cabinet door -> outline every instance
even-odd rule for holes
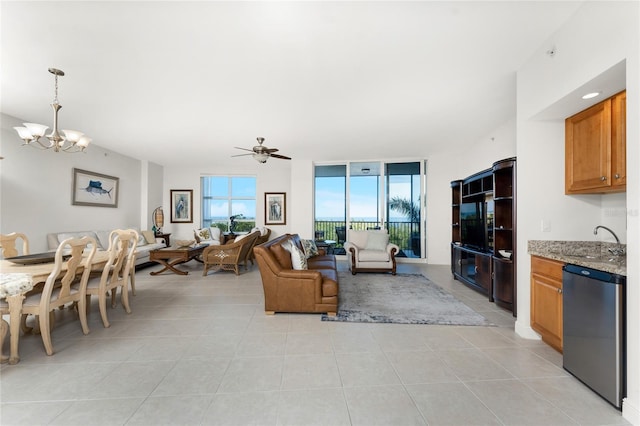
[[[476,272],[475,261],[476,257],[475,253],[467,251],[461,251],[461,276],[469,282],[474,283],[475,281]]]
[[[498,305],[513,311],[515,316],[514,295],[514,276],[513,261],[493,257],[493,273],[494,277],[492,290],[494,302]]]
[[[487,293],[491,295],[491,256],[487,255],[482,255],[478,254],[475,258],[475,273],[476,271],[475,281],[478,285],[487,291]]]
[[[565,193],[579,193],[609,187],[611,183],[610,159],[611,155],[611,99],[607,99],[567,119],[565,123]]]
[[[562,351],[562,324],[563,320],[562,315],[562,302],[561,283],[542,275],[532,273],[531,278],[531,325],[533,329],[541,334],[544,341],[559,351]]]
[[[462,266],[461,256],[462,250],[458,247],[454,245],[452,245],[452,262],[451,266],[452,272],[455,275],[461,275],[461,264]]]
[[[626,190],[626,92],[622,92],[612,98],[612,158],[611,162],[612,172],[612,186],[618,187],[621,190]]]

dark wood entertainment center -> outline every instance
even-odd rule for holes
[[[516,317],[516,247],[516,157],[495,162],[492,167],[461,180],[451,181],[452,197],[452,220],[451,267],[453,276],[471,288],[488,296],[489,301],[511,311]]]

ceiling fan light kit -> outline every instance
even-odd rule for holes
[[[251,149],[236,147],[234,148],[238,149],[251,152],[248,154],[242,154],[234,155],[231,157],[244,156],[251,155],[256,161],[263,164],[267,162],[268,158],[271,157],[280,159],[291,160],[291,158],[280,154],[274,154],[279,150],[275,148],[269,148],[263,145],[265,139],[261,137],[257,137],[258,144]]]
[[[58,127],[58,112],[62,107],[58,100],[58,76],[64,76],[64,71],[54,68],[50,68],[47,70],[55,76],[55,96],[51,105],[54,111],[53,128],[50,134],[45,135],[48,126],[35,123],[23,123],[24,127],[14,127],[20,138],[24,141],[23,145],[28,145],[42,149],[52,149],[56,152],[64,151],[69,153],[84,152],[92,140],[81,132],[73,130],[62,130],[62,135]],[[40,140],[43,136],[47,138],[49,143],[44,145]]]

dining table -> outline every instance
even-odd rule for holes
[[[0,299],[6,299],[9,309],[9,325],[4,320],[0,320],[0,353],[1,361],[16,365],[19,361],[18,347],[23,303],[26,293],[43,284],[54,268],[53,252],[41,254],[50,261],[38,263],[17,263],[6,259],[0,260]],[[109,258],[109,251],[96,251],[92,260],[91,266],[92,270],[98,270],[102,268]],[[7,334],[7,328],[10,335],[10,354],[7,360],[2,356],[1,349]],[[64,260],[60,274],[63,275],[67,270],[67,262]],[[78,268],[78,274],[82,274],[83,268]]]

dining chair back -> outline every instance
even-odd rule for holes
[[[0,234],[0,244],[1,254],[4,259],[21,255],[29,255],[29,244],[28,239],[25,234],[21,233],[14,232],[9,234]],[[22,240],[22,253],[19,252],[17,246],[17,240]]]
[[[137,246],[138,236],[136,231],[129,229],[127,230],[116,230],[112,231],[109,238],[110,244],[108,251],[109,255],[107,262],[105,264],[99,277],[93,276],[86,285],[86,310],[80,311],[80,315],[86,323],[86,316],[91,303],[91,296],[94,295],[98,296],[98,302],[101,318],[105,328],[110,327],[107,312],[107,299],[109,292],[111,295],[111,304],[114,308],[116,304],[115,299],[118,287],[121,289],[121,298],[123,307],[128,314],[131,313],[128,297],[128,284],[132,269],[135,263],[135,250]]]
[[[27,295],[23,302],[22,309],[22,315],[37,315],[40,331],[47,356],[53,354],[53,346],[51,340],[51,330],[55,316],[49,314],[54,310],[69,303],[77,302],[79,313],[85,311],[85,289],[90,275],[92,262],[96,249],[97,243],[94,238],[86,236],[81,238],[72,238],[62,241],[56,250],[53,269],[46,280],[42,292]],[[83,333],[88,334],[88,325],[81,315],[80,320]],[[66,262],[66,271],[62,271],[64,262]],[[77,279],[79,272],[83,272],[79,280]]]

